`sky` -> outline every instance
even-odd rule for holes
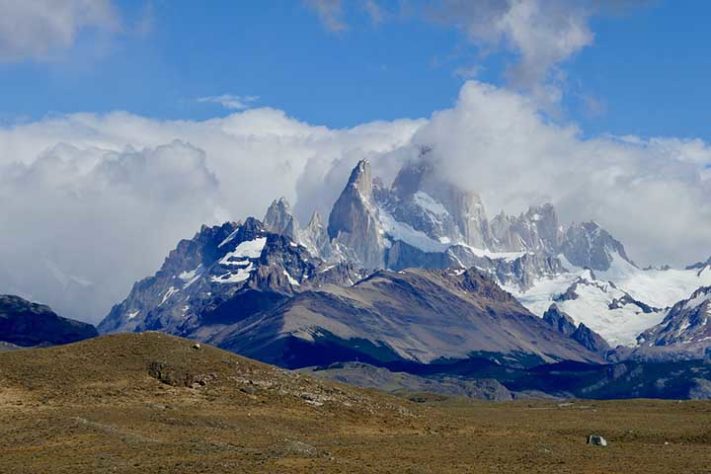
[[[355,161],[370,157],[377,172],[387,178],[422,145],[433,146],[441,175],[462,186],[481,193],[490,216],[501,210],[517,214],[531,204],[552,201],[565,222],[595,219],[619,238],[639,265],[688,264],[711,256],[711,40],[707,25],[711,4],[702,1],[628,0],[272,0],[268,1],[108,0],[0,0],[0,262],[0,293],[15,293],[50,304],[64,314],[95,322],[125,296],[134,282],[154,272],[179,239],[189,237],[202,225],[261,214],[273,198],[283,195],[293,202],[302,220],[315,208],[327,212]]]
[[[453,103],[468,72],[478,69],[477,79],[501,84],[504,69],[512,60],[510,51],[487,52],[473,43],[461,29],[424,11],[438,4],[496,4],[496,1],[446,2],[341,0],[342,14],[335,14],[343,29],[328,28],[310,5],[330,3],[293,0],[246,1],[212,0],[209,8],[193,0],[98,0],[22,1],[2,0],[0,4],[105,4],[111,11],[104,20],[74,25],[73,38],[62,48],[47,34],[48,51],[15,48],[15,54],[1,53],[0,74],[0,115],[7,122],[34,120],[53,114],[122,110],[159,119],[204,119],[229,112],[215,102],[199,102],[200,97],[231,95],[260,98],[249,105],[275,107],[302,121],[336,128],[350,127],[367,121],[425,117]],[[709,112],[711,69],[707,23],[711,7],[706,1],[671,2],[671,1],[623,2],[625,8],[606,7],[587,22],[594,39],[564,61],[564,72],[567,76],[564,117],[577,122],[586,132],[654,136],[667,135],[710,139]],[[379,5],[380,15],[374,19],[368,12],[366,4]],[[2,49],[13,51],[5,38]]]

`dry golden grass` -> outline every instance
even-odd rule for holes
[[[0,473],[160,472],[164,473],[305,472],[513,473],[517,472],[566,473],[696,473],[711,472],[711,402],[627,401],[601,402],[578,401],[567,407],[549,401],[492,403],[451,400],[419,404],[377,393],[322,381],[282,371],[210,347],[192,348],[192,342],[154,333],[112,336],[56,348],[0,354]],[[606,449],[587,446],[584,440],[589,433],[601,433],[611,443]]]

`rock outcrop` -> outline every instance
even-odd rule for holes
[[[570,338],[592,352],[600,354],[604,354],[611,349],[609,345],[604,338],[589,328],[585,324],[580,323],[576,326],[574,320],[567,314],[561,311],[554,303],[543,315],[543,321],[560,333]]]
[[[585,223],[571,225],[567,230],[561,246],[561,251],[570,263],[578,267],[601,271],[609,270],[616,255],[628,263],[632,263],[626,253],[623,245],[595,222],[587,222]]]

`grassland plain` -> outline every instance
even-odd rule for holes
[[[503,473],[711,473],[711,402],[640,400],[618,401],[520,401],[499,403],[417,396],[420,403],[276,369],[206,345],[198,348],[190,341],[156,333],[106,336],[61,347],[0,353],[0,473],[188,473],[280,472]],[[610,442],[607,448],[586,446],[587,434],[601,434]]]

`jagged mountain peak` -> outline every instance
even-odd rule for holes
[[[649,329],[641,334],[638,339],[640,346],[635,352],[638,357],[655,357],[671,351],[693,357],[703,357],[711,352],[711,286],[699,288],[691,294],[689,298],[678,302],[670,309],[661,323]]]
[[[385,245],[382,234],[383,234],[379,219],[379,213],[374,201],[372,179],[369,161],[361,160],[353,170],[348,182],[330,212],[327,231],[329,236],[340,255],[347,259],[353,260],[365,268],[379,268],[383,266]]]
[[[323,227],[323,220],[318,210],[315,210],[312,214],[310,219],[307,225],[308,228],[316,228]]]
[[[616,254],[629,264],[634,265],[627,255],[624,246],[607,231],[594,221],[589,221],[578,224],[574,223],[567,229],[561,247],[562,253],[572,265],[583,268],[589,268],[600,271],[608,271],[613,261]]]
[[[265,228],[272,232],[286,235],[295,240],[298,240],[299,227],[296,219],[292,212],[291,207],[287,199],[283,196],[278,199],[273,201],[267,210],[264,220]]]
[[[574,320],[566,313],[560,310],[560,309],[554,302],[543,315],[543,320],[552,327],[562,334],[569,336],[575,332],[576,328]]]
[[[486,213],[482,200],[477,193],[460,187],[441,177],[433,163],[424,154],[416,159],[406,163],[400,170],[388,191],[377,196],[380,205],[388,209],[395,219],[408,225],[417,231],[424,233],[435,241],[459,242],[481,248],[489,247],[490,238]]]
[[[526,219],[531,222],[552,224],[551,227],[555,230],[559,230],[558,223],[558,216],[556,208],[552,203],[547,202],[539,205],[530,206],[526,212],[520,217]]]
[[[314,211],[308,224],[300,233],[300,241],[315,255],[325,260],[331,260],[333,251],[327,230],[318,211]]]
[[[710,257],[705,261],[701,261],[686,267],[687,270],[702,270],[707,268],[711,268],[711,257]]]
[[[563,311],[554,303],[544,312],[542,320],[562,335],[569,337],[587,349],[594,353],[603,354],[610,350],[610,346],[604,338],[581,322],[576,326],[572,317]]]
[[[356,189],[366,198],[372,195],[372,187],[373,183],[370,162],[364,159],[358,162],[352,171],[347,184],[347,187],[352,187]]]
[[[558,254],[561,240],[563,236],[555,207],[550,203],[545,203],[537,206],[531,206],[527,211],[522,213],[517,217],[509,216],[502,212],[492,219],[490,227],[494,241],[492,246],[505,251],[541,251],[552,256]]]
[[[292,294],[303,283],[317,273],[323,261],[312,256],[307,248],[295,242],[285,234],[278,234],[268,231],[258,219],[248,218],[241,226],[230,223],[203,229],[192,239],[181,241],[168,257],[159,271],[153,276],[136,283],[127,299],[119,305],[115,306],[99,328],[103,332],[157,329],[180,334],[201,323],[202,316],[211,311],[210,307],[218,302],[232,299],[235,294],[250,290],[266,290],[277,293]]]
[[[264,221],[266,225],[268,220],[267,216],[276,214],[277,215],[283,214],[292,215],[291,206],[287,198],[282,196],[277,199],[273,200],[267,210]]]

